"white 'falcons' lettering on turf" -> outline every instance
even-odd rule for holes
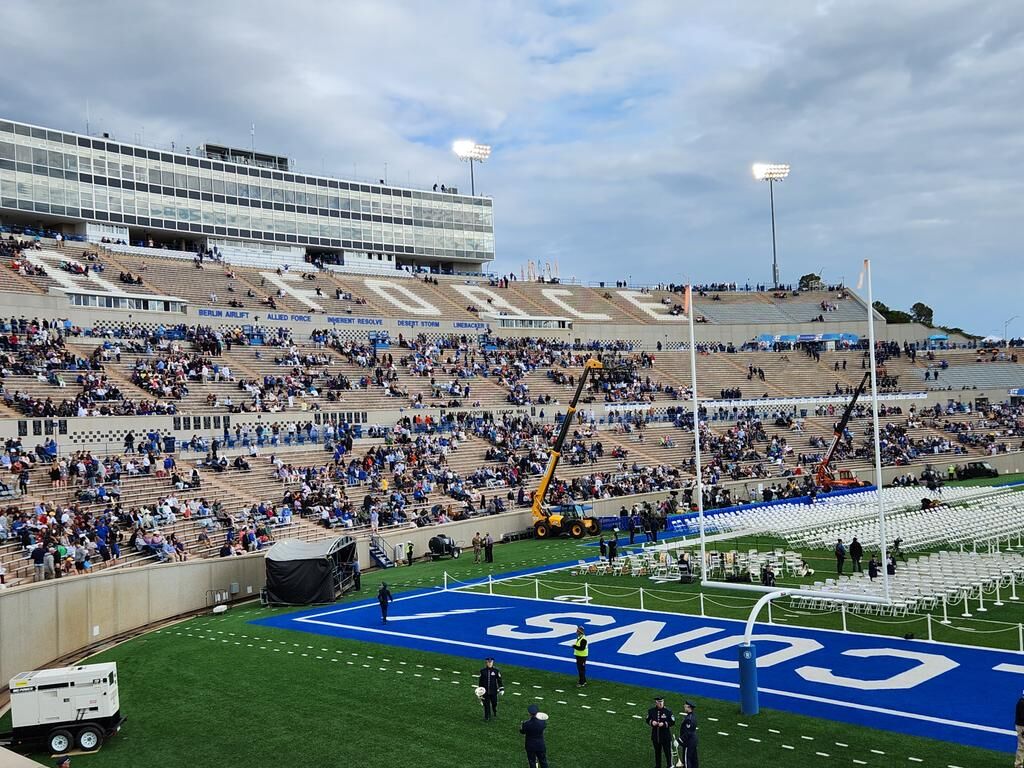
[[[425,613],[421,613],[407,616],[390,616],[388,621],[405,621],[421,619],[431,619],[457,615],[472,614],[486,611],[507,610],[503,607],[491,607],[487,608],[459,609],[449,611]]]

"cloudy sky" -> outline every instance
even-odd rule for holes
[[[1024,200],[1024,4],[977,0],[758,2],[459,0],[307,2],[197,2],[4,0],[0,12],[5,30],[0,81],[0,116],[83,131],[88,103],[92,130],[151,145],[248,144],[255,123],[257,148],[291,156],[301,170],[376,179],[421,186],[444,181],[468,189],[468,170],[449,153],[452,138],[468,137],[494,145],[493,159],[478,169],[477,190],[495,198],[497,269],[518,272],[527,259],[558,264],[564,278],[768,282],[771,259],[768,189],[749,175],[752,161],[790,162],[793,175],[776,189],[779,258],[784,281],[811,271],[855,284],[862,257],[873,258],[876,298],[903,309],[920,300],[933,306],[937,322],[1000,335],[1005,320],[1018,312],[1022,273],[1018,232]],[[1009,326],[1024,335],[1024,316]]]

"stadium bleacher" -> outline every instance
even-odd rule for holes
[[[39,421],[6,441],[7,510],[0,524],[0,561],[8,586],[34,578],[32,555],[38,541],[71,554],[70,574],[86,559],[92,570],[183,557],[212,557],[263,545],[284,535],[307,539],[329,536],[338,525],[360,536],[379,528],[430,525],[527,506],[547,458],[555,418],[563,411],[589,355],[602,354],[632,372],[614,383],[593,379],[585,393],[550,499],[590,501],[674,489],[693,490],[694,456],[690,417],[690,354],[680,339],[687,320],[681,286],[592,286],[497,277],[371,273],[293,263],[237,260],[155,248],[8,236],[3,242],[0,294],[54,300],[76,291],[177,298],[189,306],[184,318],[67,308],[51,321],[23,318],[13,298],[1,324],[4,419]],[[821,324],[846,332],[863,324],[866,306],[850,291],[736,290],[734,285],[696,289],[691,310],[699,325],[698,390],[705,414],[701,429],[709,507],[767,486],[776,496],[804,492],[847,400],[869,364],[864,341],[822,339]],[[879,344],[879,380],[883,393],[919,393],[923,401],[889,403],[882,411],[883,465],[919,470],[1022,449],[1021,407],[998,402],[979,412],[962,392],[1024,385],[1016,359],[979,360],[979,351],[888,340]],[[873,462],[866,407],[860,405],[837,454],[837,467],[866,471]],[[65,444],[55,422],[102,418],[119,425],[89,441]],[[126,420],[143,415],[176,417],[182,428],[154,430]],[[765,325],[794,331],[785,341],[759,341],[756,328]],[[54,436],[54,455],[28,452]],[[782,404],[783,399],[831,397],[828,401]],[[131,432],[136,445],[117,445]],[[716,492],[731,483],[735,496]]]

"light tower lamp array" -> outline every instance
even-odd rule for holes
[[[480,144],[472,140],[464,139],[453,141],[452,150],[460,160],[469,161],[471,172],[471,194],[475,196],[475,183],[474,170],[473,166],[474,162],[483,162],[489,158],[491,153],[491,145]]]

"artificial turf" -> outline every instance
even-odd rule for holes
[[[1024,473],[1001,475],[994,478],[976,478],[968,480],[949,481],[945,484],[952,486],[979,487],[977,486],[992,486],[1013,484],[1024,483]]]
[[[596,681],[579,696],[572,677],[501,664],[507,686],[498,721],[485,724],[473,691],[478,664],[462,658],[252,625],[249,621],[283,611],[250,606],[236,607],[223,616],[202,616],[138,638],[95,656],[94,661],[118,661],[126,727],[97,754],[74,757],[76,767],[115,768],[133,766],[354,765],[362,768],[507,766],[526,763],[517,727],[528,703],[535,702],[551,715],[548,731],[549,758],[562,768],[651,764],[648,730],[641,721],[655,690]],[[705,765],[760,768],[765,765],[822,767],[840,765],[988,768],[1008,764],[1004,754],[767,710],[755,718],[742,718],[735,702],[699,699],[701,754]],[[369,595],[383,579],[397,592],[440,582],[443,570],[460,579],[577,558],[593,552],[569,541],[522,542],[496,548],[496,565],[474,565],[471,558],[366,574],[361,597]],[[539,577],[543,580],[574,580],[560,572]],[[602,585],[611,593],[614,576]]]

